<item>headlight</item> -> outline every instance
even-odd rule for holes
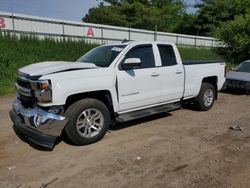
[[[51,84],[50,80],[39,80],[35,81],[31,81],[31,86],[34,91],[35,96],[39,102],[48,103],[48,102],[52,102],[52,95]]]
[[[50,88],[50,81],[48,80],[39,80],[35,81],[31,81],[31,86],[33,90],[49,90]]]

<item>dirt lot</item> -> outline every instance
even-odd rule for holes
[[[200,112],[184,109],[169,113],[162,114],[124,124],[112,129],[106,134],[105,138],[98,143],[81,147],[71,145],[63,141],[56,146],[53,151],[44,151],[40,148],[35,148],[24,142],[14,133],[8,114],[13,98],[0,98],[0,187],[6,188],[41,187],[127,187],[227,187],[250,187],[250,96],[242,95],[220,94],[219,99],[212,110],[205,112]],[[244,131],[237,131],[228,129],[233,125],[239,125]]]

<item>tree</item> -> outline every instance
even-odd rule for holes
[[[142,29],[154,30],[156,24],[159,31],[165,31],[174,32],[178,28],[185,13],[185,7],[184,3],[180,0],[104,0],[107,4],[101,3],[98,7],[90,9],[87,15],[84,16],[83,21],[86,22],[119,26],[130,27]]]
[[[218,48],[217,51],[219,53],[228,61],[238,63],[242,61],[250,58],[249,49],[250,51],[250,0],[202,0],[200,4],[196,5],[199,9],[197,13],[197,18],[194,24],[200,35],[212,36],[218,38],[224,42],[224,48]]]
[[[182,18],[181,22],[178,25],[175,30],[176,33],[179,33],[191,35],[198,35],[197,28],[195,26],[195,22],[197,18],[197,14],[189,14],[185,13]]]
[[[109,3],[113,5],[118,5],[120,2],[120,0],[104,0],[104,2]]]
[[[84,22],[96,23],[101,24],[113,25],[118,26],[128,26],[129,24],[127,20],[126,21],[126,16],[122,14],[120,14],[120,10],[118,5],[106,6],[102,3],[96,8],[91,8],[88,13],[83,19]]]
[[[216,28],[220,26],[221,23],[229,21],[234,20],[234,17],[238,15],[245,15],[248,10],[250,6],[250,0],[202,0],[201,3],[197,4],[198,11],[197,14],[198,16],[196,21],[195,22],[195,26],[199,33],[199,35],[211,36],[213,32]]]
[[[238,16],[236,16],[234,20],[222,23],[221,24],[214,32],[214,35],[219,38],[223,40],[226,44],[226,48],[219,48],[218,51],[221,54],[230,62],[239,63],[245,60],[250,59],[250,9],[246,14]]]

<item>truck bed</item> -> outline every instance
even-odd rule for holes
[[[190,65],[201,64],[205,64],[220,63],[224,63],[224,60],[185,60],[187,61],[183,61],[184,66],[185,65]]]
[[[200,90],[201,85],[203,78],[205,78],[209,77],[216,80],[217,90],[220,91],[224,83],[225,77],[224,79],[225,71],[224,73],[225,62],[221,60],[196,60],[194,61],[184,61],[183,63],[185,71],[185,85],[184,96],[183,94],[184,99],[192,98],[197,96]]]

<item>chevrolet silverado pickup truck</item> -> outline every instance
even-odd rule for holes
[[[186,101],[191,102],[196,105],[199,110],[206,111],[212,107],[217,97],[217,93],[223,86],[225,79],[225,63],[222,61],[192,61],[182,62],[179,52],[175,44],[162,42],[123,42],[125,43],[108,44],[95,48],[84,55],[80,59],[75,62],[66,62],[62,61],[48,62],[43,62],[29,65],[18,70],[16,86],[17,92],[17,97],[13,104],[13,108],[10,112],[10,116],[14,124],[13,127],[24,135],[30,140],[35,143],[48,148],[53,149],[58,137],[63,133],[76,145],[84,145],[96,142],[103,138],[110,125],[119,122],[123,122],[147,116],[158,113],[171,111],[180,108],[182,103]]]

